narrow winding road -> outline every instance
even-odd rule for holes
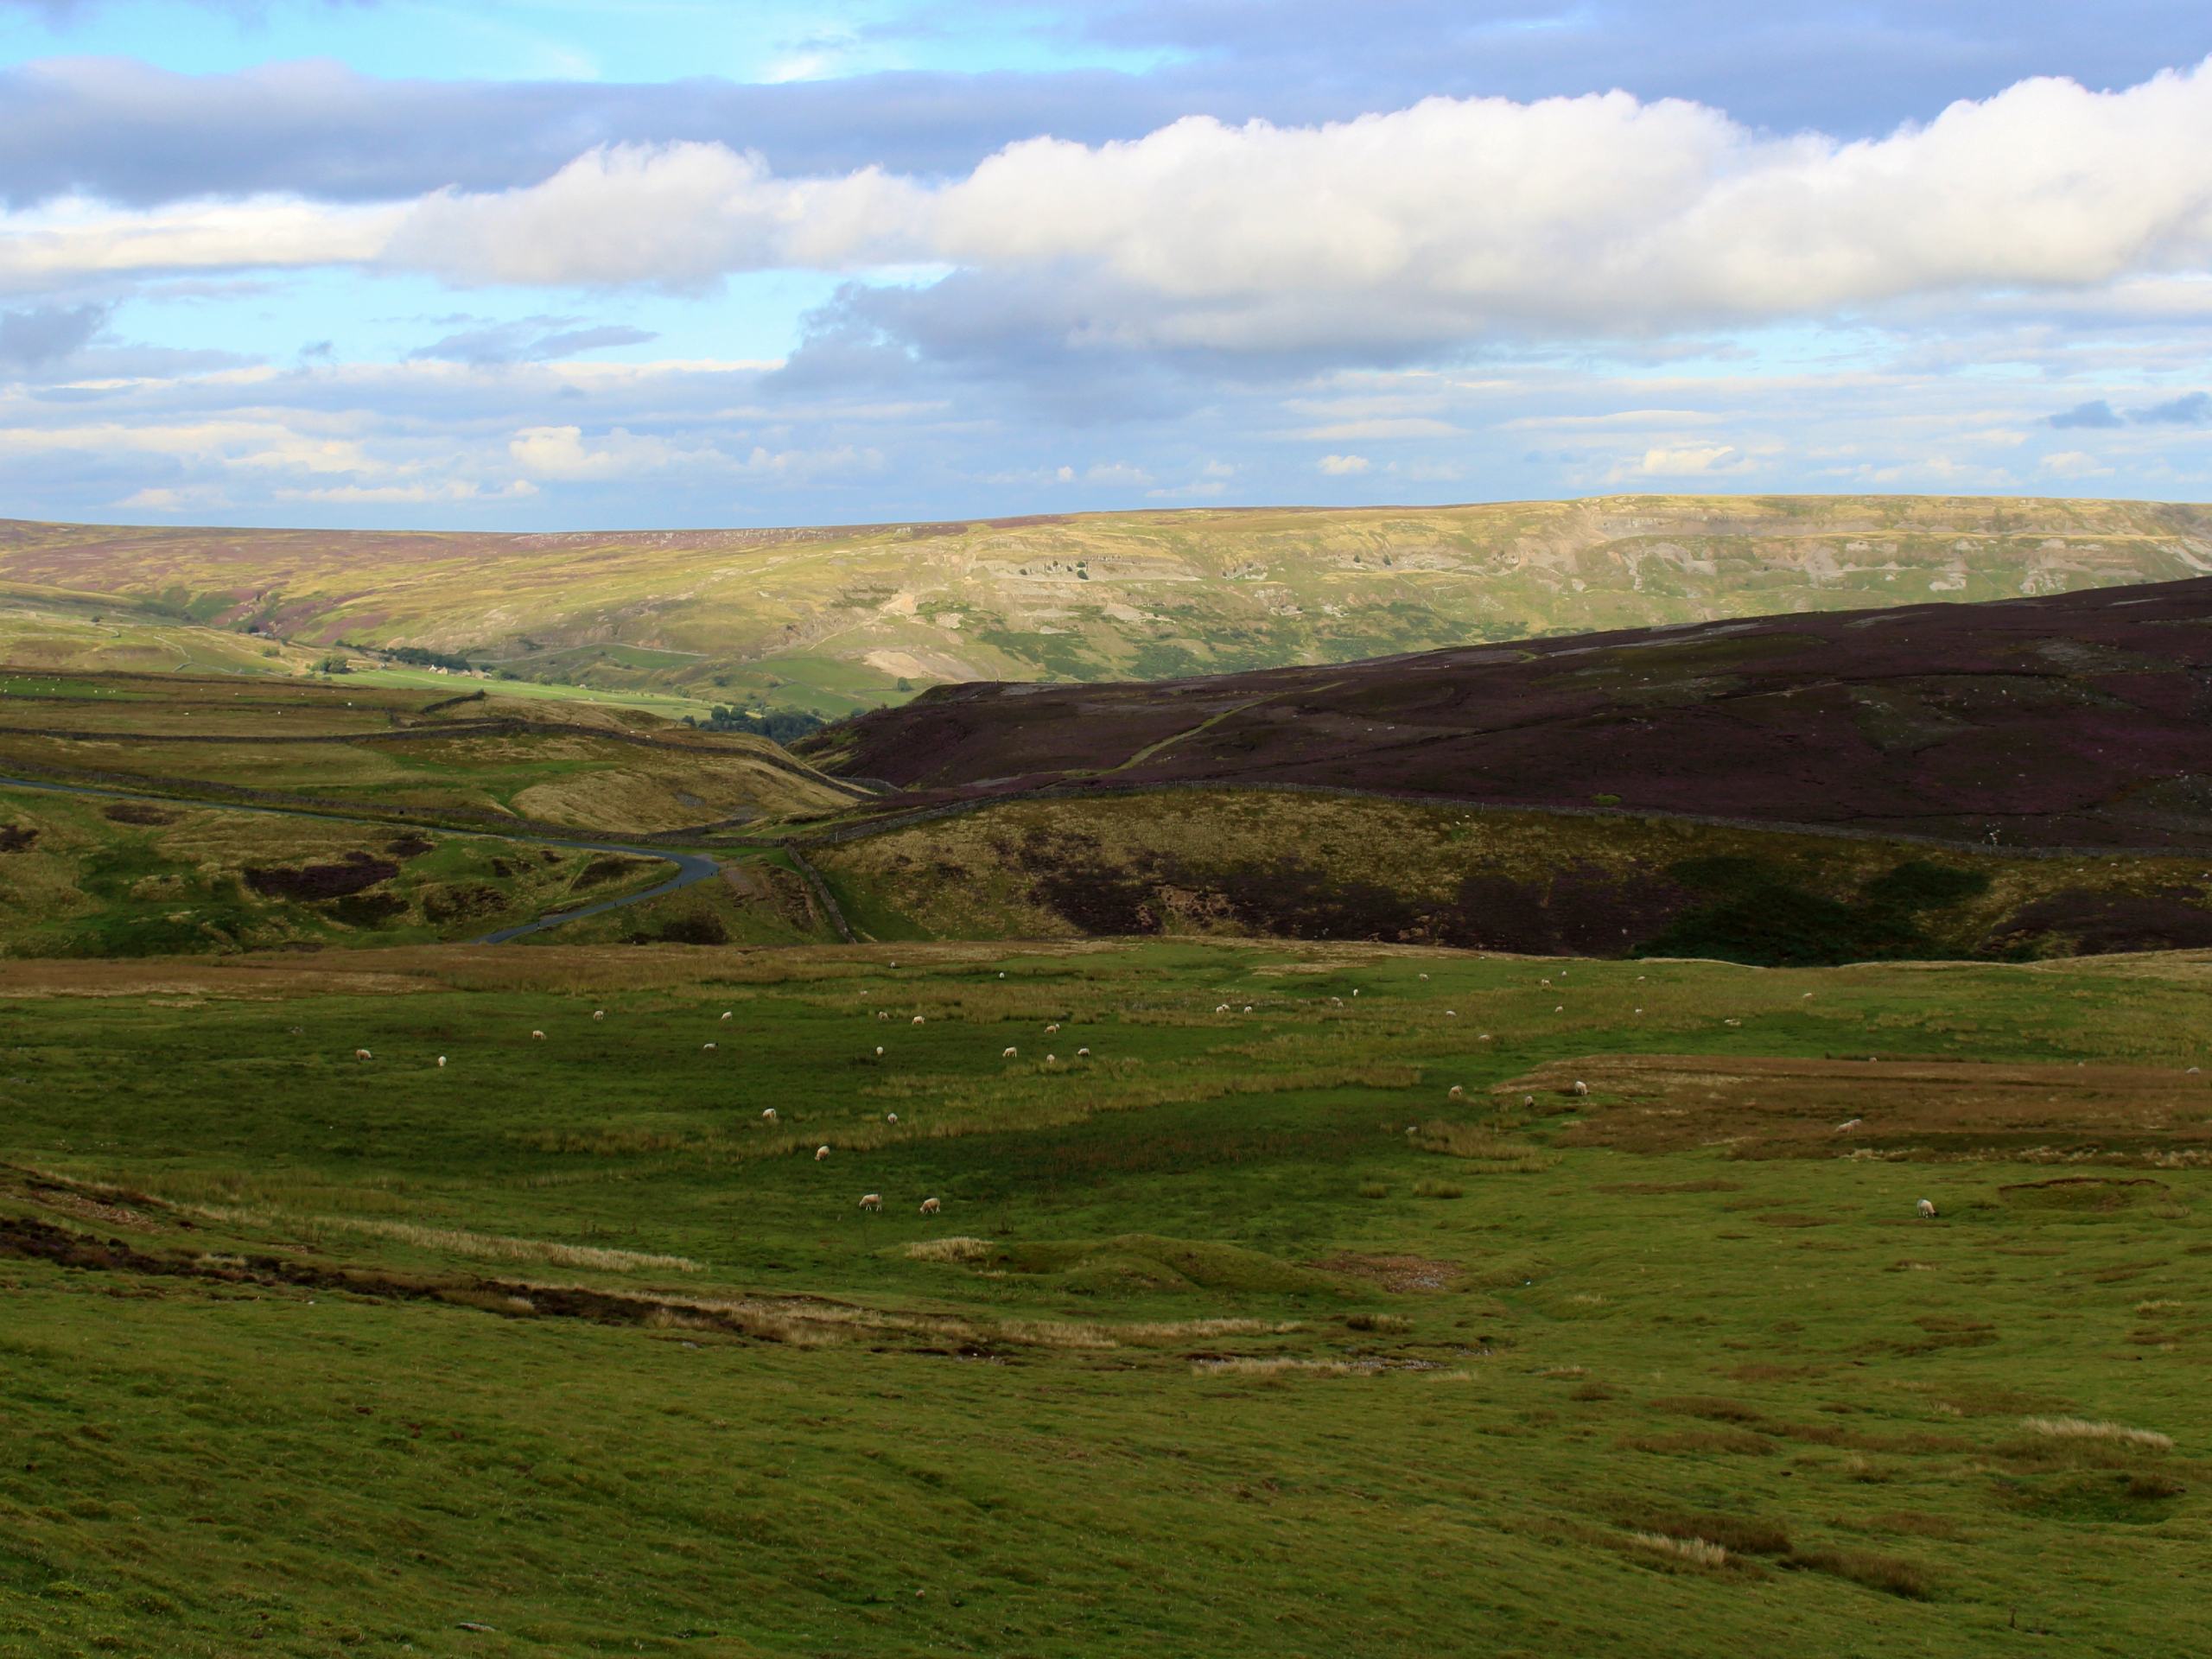
[[[715,876],[721,868],[714,858],[664,849],[600,841],[550,837],[527,834],[435,828],[429,833],[564,849],[620,854],[673,863],[678,872],[669,880],[645,890],[568,910],[549,912],[531,920],[493,931],[469,943],[494,945],[664,895]],[[115,789],[0,776],[0,787],[165,806],[302,817],[324,822],[346,823],[368,822],[304,809],[209,802]]]
[[[620,853],[668,861],[677,865],[678,873],[669,880],[647,889],[566,911],[550,912],[531,921],[494,931],[472,942],[483,944],[498,944],[664,895],[716,875],[721,868],[715,860],[697,855],[604,842],[557,841],[519,836],[502,839],[529,841],[533,844]]]

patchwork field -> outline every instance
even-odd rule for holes
[[[0,579],[99,601],[161,604],[179,620],[271,632],[309,648],[352,644],[435,650],[531,678],[849,715],[946,680],[1133,680],[1337,661],[1536,634],[1937,601],[1974,601],[2182,578],[2212,569],[2212,521],[2202,506],[2055,499],[1624,497],[1428,509],[1185,511],[865,527],[508,536],[110,527],[0,521]]]
[[[311,805],[326,810],[618,835],[649,834],[712,823],[832,810],[861,799],[864,791],[823,776],[764,738],[688,730],[640,709],[514,701],[448,682],[428,689],[352,684],[350,677],[330,682],[256,681],[175,676],[53,675],[0,671],[0,773],[215,799]]]
[[[0,1641],[35,1654],[1237,1653],[1683,1655],[1829,1654],[2182,1653],[2212,1640],[2196,1572],[2207,1548],[2208,1181],[2204,957],[1789,971],[1676,962],[1558,963],[1410,949],[1173,944],[743,951],[418,950],[199,963],[0,963],[8,1110],[0,1119],[0,1368],[12,1453],[0,1466]],[[2084,1107],[2067,1134],[1984,1108],[2027,1090]]]

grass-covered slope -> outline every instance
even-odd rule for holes
[[[17,670],[200,674],[293,675],[312,671],[322,654],[297,645],[190,621],[144,601],[111,594],[84,594],[0,583],[0,662]]]
[[[508,699],[451,685],[404,688],[329,682],[94,674],[55,675],[0,671],[0,774],[52,778],[216,799],[309,804],[338,812],[396,813],[484,824],[526,823],[583,834],[641,835],[716,823],[830,810],[852,804],[862,792],[821,775],[764,738],[691,731],[636,709]]]
[[[598,901],[659,883],[671,873],[666,861],[367,823],[345,823],[147,800],[116,800],[0,787],[0,955],[15,957],[134,957],[465,939],[579,904]]]
[[[2212,945],[2212,880],[2199,857],[2017,858],[1889,841],[1790,834],[1659,818],[1495,811],[1306,793],[1192,790],[1083,798],[1013,800],[810,851],[855,925],[876,938],[1066,938],[1160,935],[1389,941],[1546,955],[1706,957],[1764,963],[2025,957]]]
[[[1921,835],[1980,844],[2212,848],[2212,583],[2201,579],[2111,593],[1745,621],[1457,649],[1391,659],[1148,685],[957,687],[849,722],[799,747],[824,765],[921,789],[987,793],[1065,785],[1283,784],[1538,806],[1604,807]]]
[[[2212,569],[2212,514],[2199,507],[2117,502],[1961,499],[1622,497],[1578,501],[1416,509],[1194,511],[838,529],[493,536],[109,527],[0,523],[0,579],[91,595],[128,596],[222,628],[257,626],[306,645],[408,645],[454,653],[540,679],[664,690],[842,715],[941,681],[1141,678],[1340,660],[1543,632],[1942,600],[1974,600],[2178,578]]]
[[[9,1099],[0,1126],[1,1649],[43,1655],[1025,1653],[1661,1656],[1818,1654],[2190,1653],[2205,1646],[2207,1251],[2202,960],[1783,972],[1675,963],[1556,965],[1370,948],[1154,946],[773,952],[414,951],[209,964],[0,964]]]

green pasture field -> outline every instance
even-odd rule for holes
[[[95,782],[175,796],[240,799],[236,791],[271,791],[367,816],[392,808],[510,816],[590,834],[651,833],[725,820],[828,810],[851,802],[857,791],[813,773],[767,740],[742,734],[705,734],[671,725],[639,706],[594,708],[573,700],[512,703],[499,688],[479,700],[479,683],[426,676],[429,685],[356,684],[354,675],[325,682],[117,677],[17,677],[14,695],[0,696],[0,773]],[[527,730],[469,730],[470,723],[522,717],[532,722]]]
[[[643,710],[675,721],[688,716],[703,719],[713,712],[714,702],[690,696],[520,679],[479,680],[465,676],[441,675],[424,669],[383,666],[354,670],[336,680],[346,686],[362,685],[440,690],[457,696],[480,690],[499,698],[582,704]]]
[[[1576,1122],[1659,1124],[1637,1102],[1517,1081],[1546,1063],[1631,1054],[2025,1063],[2129,1065],[2187,1099],[2206,1054],[2204,956],[1783,971],[1688,962],[1589,963],[1366,947],[1176,943],[742,950],[424,949],[209,963],[0,963],[0,1651],[43,1655],[1623,1655],[2185,1654],[2212,1642],[2200,1575],[2212,1541],[2212,1226],[2195,1107],[2127,1151],[2070,1138],[1939,1156],[1883,1121],[1912,1102],[1867,1084],[1865,1134],[1807,1158],[1733,1155],[1686,1118],[1656,1152],[1597,1149]]]

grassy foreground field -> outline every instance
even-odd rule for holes
[[[0,963],[0,1644],[22,1654],[1772,1654],[2182,1653],[2212,1640],[2197,1576],[2208,1547],[2209,1141],[2202,957],[1783,972],[1693,963],[1567,963],[1377,948],[1175,944],[754,951],[422,950],[218,963]]]

